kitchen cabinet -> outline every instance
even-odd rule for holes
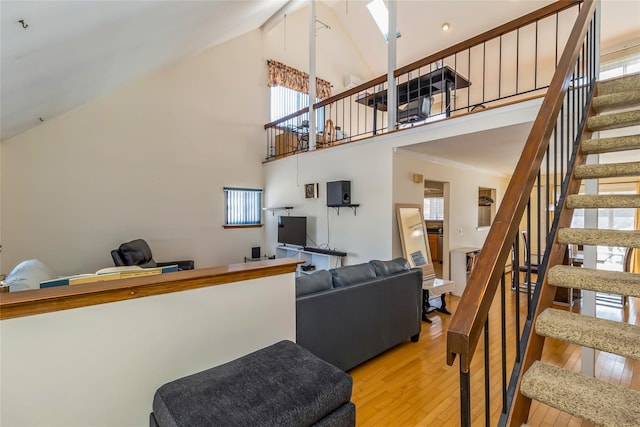
[[[429,233],[428,236],[429,249],[430,249],[432,260],[434,262],[438,262],[442,261],[438,258],[438,235],[436,234]]]

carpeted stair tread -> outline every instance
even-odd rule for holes
[[[558,230],[558,243],[563,244],[572,244],[598,246],[616,246],[630,248],[635,248],[640,247],[640,230],[604,230],[585,228],[562,228]]]
[[[536,332],[540,335],[614,354],[640,361],[640,326],[604,319],[587,316],[567,311],[550,308],[546,308],[536,319]]]
[[[621,128],[640,124],[640,110],[635,110],[623,112],[600,115],[589,117],[587,121],[587,127],[592,132]]]
[[[590,377],[536,361],[522,377],[521,390],[524,395],[572,415],[602,426],[637,426],[640,419],[640,392],[615,385]]]
[[[548,283],[554,286],[594,291],[619,295],[631,296],[640,298],[640,274],[626,272],[599,270],[581,267],[575,267],[564,265],[556,265],[549,270],[548,277]]]
[[[585,165],[576,166],[574,173],[574,177],[577,179],[588,179],[603,178],[618,177],[635,176],[640,175],[640,162],[627,162],[625,163],[616,163]]]
[[[640,73],[637,73],[597,82],[597,96],[607,95],[615,93],[632,91],[636,90],[640,90]]]
[[[615,195],[569,195],[567,198],[567,207],[571,209],[586,208],[640,208],[640,195],[636,194],[617,194]]]
[[[620,92],[599,96],[593,97],[592,106],[595,111],[599,113],[620,108],[626,108],[640,105],[640,90],[634,90],[636,91]]]
[[[581,144],[581,148],[584,153],[591,154],[614,152],[631,150],[640,149],[640,135],[630,135],[632,136],[627,136],[604,138],[584,140]]]

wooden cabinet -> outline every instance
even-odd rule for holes
[[[299,134],[292,132],[284,132],[275,136],[275,156],[283,156],[295,152],[298,148],[298,140]]]
[[[438,259],[438,235],[436,234],[428,234],[428,240],[431,257],[433,262],[437,262],[442,261]]]

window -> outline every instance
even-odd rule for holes
[[[635,208],[598,208],[598,222],[597,229],[633,230],[635,221]],[[621,247],[597,246],[597,263],[596,268],[606,270],[622,271],[625,248]],[[585,217],[585,209],[575,209],[574,212],[571,225],[572,228],[584,228]],[[635,191],[600,191],[599,194],[635,194]]]
[[[275,121],[279,119],[309,106],[309,95],[283,86],[272,86],[270,92],[270,120]],[[324,127],[324,107],[316,111],[316,122],[318,131],[323,131]],[[308,114],[298,116],[298,126],[302,125],[302,120],[308,120]],[[316,102],[321,101],[317,97]]]
[[[640,71],[640,52],[635,51],[635,52],[626,53],[623,51],[619,51],[608,55],[603,55],[601,62],[600,75],[600,79],[603,80],[634,73]]]
[[[262,189],[251,189],[224,187],[225,201],[225,225],[230,226],[239,226],[260,225],[261,221],[262,203],[261,204]]]
[[[429,197],[424,199],[424,220],[444,220],[444,197]]]
[[[270,115],[271,121],[276,121],[309,106],[310,76],[306,73],[274,60],[267,60],[269,76],[267,85],[271,88],[270,95]],[[331,97],[331,82],[316,77],[315,86],[315,102]],[[297,116],[291,121],[287,120],[285,126],[298,127],[305,125],[305,121],[309,122],[309,114]],[[325,122],[324,107],[315,112],[316,116],[317,131],[323,131]]]
[[[383,0],[374,0],[367,4],[367,7],[375,22],[387,42],[389,40],[388,33],[388,17],[389,13],[387,8]],[[396,38],[401,37],[400,31],[396,28]]]

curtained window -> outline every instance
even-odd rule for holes
[[[276,61],[268,60],[269,75],[268,86],[271,88],[270,93],[270,120],[275,121],[290,114],[294,113],[309,106],[309,75],[301,71]],[[314,103],[331,96],[331,85],[328,81],[316,78],[316,98]],[[317,130],[322,131],[324,127],[324,107],[316,111],[316,116]],[[308,113],[297,117],[297,125],[301,125],[303,121],[308,120]]]
[[[281,86],[309,95],[309,75],[306,73],[276,61],[268,60],[269,78],[268,83],[268,87]],[[331,83],[320,78],[316,78],[316,97],[321,100],[331,97]]]

